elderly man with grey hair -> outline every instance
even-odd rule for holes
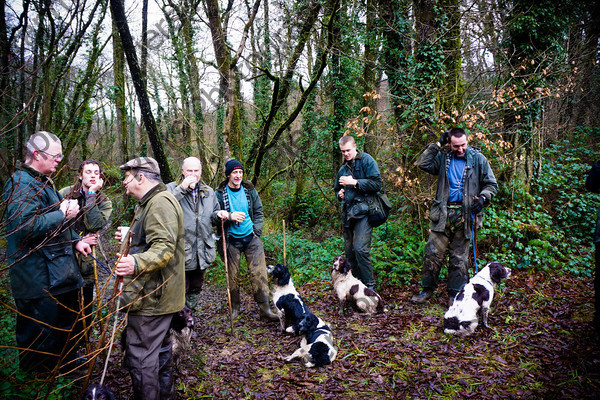
[[[185,236],[185,288],[189,306],[195,306],[194,298],[202,289],[206,269],[213,263],[216,257],[216,249],[212,226],[218,224],[219,218],[220,207],[213,189],[201,182],[202,167],[200,159],[193,157],[187,157],[182,163],[180,180],[167,184],[167,189],[176,197],[180,204],[184,214]]]
[[[58,365],[64,366],[75,361],[75,343],[70,343],[68,338],[76,336],[71,332],[77,319],[79,304],[78,290],[84,283],[74,254],[75,250],[87,256],[92,249],[70,228],[73,220],[80,210],[76,201],[63,200],[49,176],[54,173],[63,157],[61,143],[57,135],[44,131],[38,131],[27,140],[25,163],[17,162],[15,172],[4,186],[3,199],[7,206],[6,211],[7,252],[11,289],[17,311],[16,339],[19,350],[19,360],[21,369],[50,372]],[[75,365],[71,364],[64,368],[70,370]]]

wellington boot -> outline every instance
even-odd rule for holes
[[[240,294],[239,289],[235,290],[231,290],[231,299],[232,315],[232,319],[235,320],[239,317],[240,307]]]
[[[259,309],[259,314],[261,319],[269,321],[279,321],[279,319],[278,315],[273,312],[268,302],[261,302],[263,303],[258,303]]]

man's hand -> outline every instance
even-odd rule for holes
[[[240,223],[244,221],[246,217],[246,214],[243,212],[236,211],[231,213],[231,220]]]
[[[438,142],[440,145],[440,147],[442,147],[446,144],[449,143],[449,133],[450,132],[446,131],[442,133]]]
[[[91,233],[86,235],[81,239],[81,240],[90,245],[90,246],[95,245],[96,245],[98,241],[98,237],[97,234],[93,233]]]
[[[479,197],[475,196],[471,205],[471,213],[474,214],[479,214],[482,210],[485,204],[485,197],[480,195]]]
[[[96,193],[102,189],[103,185],[104,182],[102,178],[99,178],[96,183],[92,185],[89,187],[89,191]]]
[[[90,254],[92,250],[89,244],[84,241],[85,240],[79,240],[75,245],[75,249],[85,256],[89,255]]]
[[[345,176],[341,176],[339,180],[339,184],[343,186],[356,186],[358,182],[358,181],[351,176],[347,175],[343,175]]]
[[[122,258],[120,258],[116,266],[115,271],[118,276],[123,276],[132,275],[135,271],[135,261],[134,257],[130,255],[121,257],[117,252],[117,256]]]
[[[344,200],[345,196],[345,190],[342,188],[338,193],[338,197],[343,200]]]
[[[60,204],[60,209],[63,213],[64,214],[66,219],[69,220],[75,217],[76,217],[79,212],[79,206],[77,201],[76,200],[64,199]]]
[[[186,177],[185,177],[180,185],[184,190],[187,190],[189,188],[194,189],[197,183],[197,180],[195,176],[191,175]]]
[[[217,216],[223,220],[225,220],[229,218],[229,214],[228,212],[224,210],[220,210],[219,212],[218,210]]]

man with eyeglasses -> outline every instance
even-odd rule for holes
[[[381,190],[382,183],[378,165],[371,155],[357,150],[356,142],[352,136],[343,136],[339,141],[340,150],[345,160],[338,173],[334,189],[341,204],[341,220],[344,230],[345,257],[351,262],[353,275],[362,281],[365,285],[374,291],[375,281],[373,277],[372,264],[370,252],[372,228],[368,221],[368,209],[367,200]]]
[[[7,253],[11,288],[17,311],[16,339],[19,349],[20,365],[21,369],[50,372],[58,365],[64,366],[67,371],[75,367],[75,343],[67,343],[76,320],[79,307],[79,289],[84,284],[74,254],[75,250],[87,256],[92,249],[70,227],[73,219],[80,212],[76,201],[64,200],[55,187],[49,175],[55,172],[62,157],[61,143],[58,137],[46,131],[39,131],[32,135],[26,143],[25,163],[17,162],[16,170],[4,187],[3,200],[7,206],[6,213]]]

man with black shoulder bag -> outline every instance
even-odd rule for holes
[[[340,150],[345,160],[338,173],[334,189],[341,204],[341,220],[344,232],[345,257],[351,262],[353,274],[372,290],[376,284],[373,276],[370,250],[373,225],[369,221],[369,206],[382,188],[382,182],[378,166],[373,157],[364,152],[359,152],[353,136],[343,136],[339,141]]]

